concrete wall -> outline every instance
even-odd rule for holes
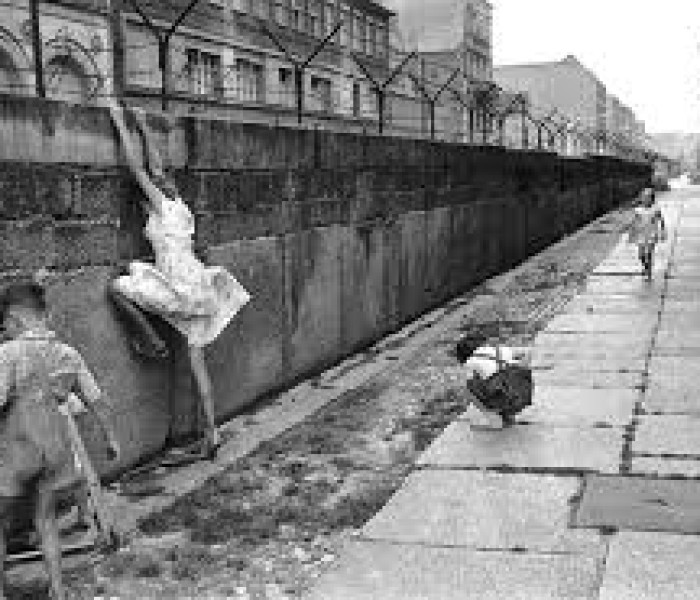
[[[545,153],[507,151],[393,138],[387,139],[183,118],[170,122],[151,117],[184,197],[197,214],[197,250],[206,261],[227,266],[253,294],[253,301],[208,350],[220,417],[230,416],[268,393],[325,367],[493,274],[507,268],[612,207],[631,198],[649,178],[648,168],[611,159],[561,159]],[[161,447],[168,437],[190,433],[194,420],[191,383],[179,352],[170,364],[148,363],[133,358],[104,291],[107,283],[130,259],[148,257],[150,251],[141,233],[143,221],[136,204],[139,192],[121,165],[108,117],[100,110],[32,100],[24,101],[0,97],[0,272],[7,281],[45,266],[54,270],[49,288],[57,330],[82,352],[110,397],[110,409],[125,449],[124,464],[130,464]],[[95,437],[90,424],[85,422],[86,436]]]

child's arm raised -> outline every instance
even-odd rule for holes
[[[109,109],[113,123],[118,132],[127,165],[139,184],[142,190],[147,197],[153,210],[160,212],[163,204],[164,196],[162,192],[152,181],[142,163],[143,156],[138,153],[132,139],[132,135],[125,121],[124,117],[125,113],[123,108],[116,104],[110,104]]]

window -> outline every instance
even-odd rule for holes
[[[366,54],[374,56],[378,54],[377,49],[377,28],[373,22],[369,21],[367,25],[367,35]]]
[[[235,66],[236,80],[236,96],[239,100],[249,102],[264,102],[263,67],[259,64],[243,58],[236,60]]]
[[[49,97],[73,103],[84,103],[89,101],[90,97],[89,83],[85,71],[73,57],[61,54],[52,58],[46,66],[45,73],[47,92]],[[13,89],[12,93],[17,93],[18,89]],[[15,81],[20,81],[18,76]]]
[[[362,104],[362,96],[361,87],[359,83],[353,83],[353,91],[352,112],[353,116],[357,117],[361,116]]]
[[[329,35],[337,24],[336,10],[334,2],[326,2],[324,8],[324,27],[325,35]]]
[[[345,7],[343,10],[343,26],[340,32],[340,44],[347,48],[352,48],[353,25],[352,12],[349,8]]]
[[[388,43],[387,28],[383,25],[378,24],[375,29],[376,45],[376,51],[377,56],[383,57],[387,55]]]
[[[277,24],[281,26],[285,26],[289,25],[290,21],[289,4],[289,0],[275,0],[275,20]]]
[[[291,21],[290,26],[299,31],[304,31],[306,23],[304,5],[304,0],[291,0]]]
[[[221,56],[196,49],[186,49],[186,69],[188,85],[188,91],[193,94],[202,95],[223,95],[223,78],[221,62]]]
[[[246,12],[257,17],[262,18],[267,18],[269,15],[269,11],[270,9],[268,0],[245,0],[247,7]]]
[[[354,39],[353,48],[360,52],[365,52],[365,23],[361,15],[357,15],[354,21]]]
[[[329,112],[332,110],[332,85],[330,80],[312,75],[310,85],[311,105],[315,110],[319,110]]]
[[[308,0],[308,32],[311,36],[319,37],[323,34],[321,18],[321,7],[317,0]]]
[[[279,81],[279,103],[286,106],[295,106],[295,94],[293,73],[291,69],[285,68],[280,68],[278,73]]]

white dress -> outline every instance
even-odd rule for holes
[[[155,252],[155,265],[138,261],[132,262],[129,267],[130,274],[119,278],[117,282],[118,289],[145,311],[158,314],[184,335],[192,346],[203,347],[215,340],[241,308],[250,301],[251,296],[239,282],[223,267],[206,266],[194,255],[192,238],[195,231],[194,217],[184,202],[178,199],[163,199],[162,214],[152,212],[149,217],[144,231]]]

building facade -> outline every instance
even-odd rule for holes
[[[37,52],[34,39],[31,3],[27,0],[0,0],[0,92],[23,95],[33,95],[37,93],[37,82],[34,55],[41,53],[46,96],[71,102],[86,103],[94,102],[100,95],[112,93],[112,67],[108,0],[83,0],[68,2],[38,2],[38,19],[40,46]]]
[[[389,63],[389,25],[393,14],[378,3],[367,0],[220,0],[200,3],[183,23],[174,36],[169,50],[170,74],[169,90],[176,98],[176,104],[191,110],[213,111],[266,120],[272,118],[283,119],[295,110],[297,105],[295,63],[303,63],[314,55],[304,70],[302,79],[304,111],[329,118],[370,119],[376,112],[376,101],[363,68],[380,79],[387,71]],[[124,86],[127,96],[155,97],[159,92],[161,76],[157,38],[142,16],[131,9],[128,2],[120,0],[122,11],[122,34],[126,51]],[[166,26],[177,18],[177,12],[157,0],[139,0],[145,14]],[[320,46],[328,36],[332,36],[320,51]]]
[[[364,127],[376,114],[376,99],[365,71],[382,80],[389,67],[389,30],[393,13],[372,0],[201,0],[168,36],[170,29],[190,2],[186,0],[62,0],[39,2],[40,46],[47,96],[82,103],[94,102],[102,95],[119,94],[130,103],[160,107],[165,94],[169,111],[205,111],[244,120],[293,122],[297,103],[297,82],[294,63],[301,64],[314,55],[302,71],[303,110],[324,120],[343,120]],[[0,0],[0,92],[36,94],[37,88],[30,0]],[[318,47],[331,35],[322,49]]]
[[[408,85],[401,86],[405,97],[395,99],[393,115],[396,127],[402,129],[411,128],[424,135],[430,134],[434,128],[437,138],[463,142],[482,140],[484,124],[490,124],[480,113],[469,106],[474,86],[492,81],[493,56],[492,49],[492,5],[485,0],[433,0],[429,3],[422,0],[405,0],[394,7],[400,9],[396,22],[398,29],[396,39],[403,53],[417,50],[418,56],[408,68]],[[431,101],[448,81],[449,89],[443,89],[438,102]],[[415,86],[410,81],[419,81],[421,85]]]
[[[638,120],[634,112],[616,97],[608,92],[604,83],[575,57],[569,56],[560,61],[531,64],[500,66],[494,69],[494,80],[505,89],[526,92],[531,104],[531,112],[540,120],[549,118],[557,124],[544,129],[545,138],[550,138],[550,132],[554,133],[556,150],[565,145],[569,153],[614,152],[620,154],[644,148],[644,124]],[[542,134],[537,125],[531,122],[528,126],[529,137],[534,138]],[[564,134],[564,127],[568,127],[569,134]]]

